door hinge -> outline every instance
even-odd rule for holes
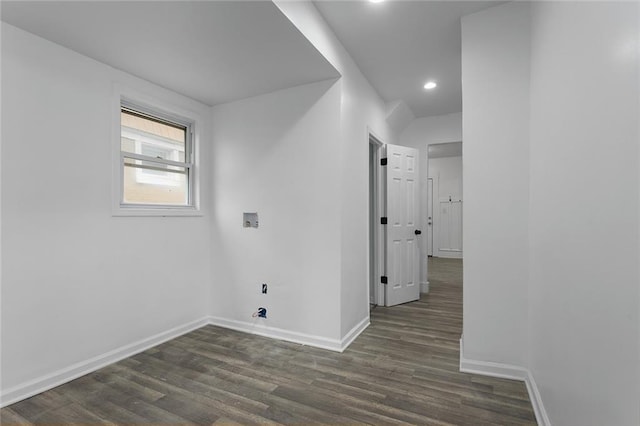
[[[386,166],[388,162],[388,159],[386,158],[381,158],[380,163],[381,166]]]
[[[388,218],[386,217],[381,217],[381,220],[380,221],[382,225],[386,225],[388,222]]]
[[[382,284],[386,284],[388,283],[388,279],[387,276],[381,276],[381,282]]]

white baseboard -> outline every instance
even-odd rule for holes
[[[121,347],[87,360],[76,363],[70,366],[10,388],[0,394],[0,407],[4,407],[48,390],[90,373],[111,364],[187,333],[208,324],[206,317],[174,328],[155,335]]]
[[[538,388],[533,376],[531,372],[527,370],[527,377],[525,380],[525,382],[538,424],[544,426],[551,426],[551,423],[545,408],[543,404],[541,396]]]
[[[466,359],[464,356],[463,339],[460,339],[460,371],[463,372],[489,376],[493,377],[524,381],[528,374],[528,370],[522,367],[512,365],[508,364],[491,362]]]
[[[331,339],[290,331],[268,326],[214,317],[206,317],[168,330],[89,359],[10,388],[0,394],[0,407],[6,406],[46,391],[131,356],[209,324],[244,332],[321,348],[339,352],[343,352],[370,324],[368,315],[347,333],[343,339]]]
[[[341,348],[340,353],[347,349],[350,344],[370,325],[370,319],[367,315],[361,322],[357,324],[342,338],[341,344]]]
[[[523,367],[508,364],[467,359],[464,355],[464,350],[463,337],[460,340],[460,371],[462,372],[521,381],[525,382],[527,389],[538,425],[543,426],[551,426],[551,424],[543,404],[540,394],[533,376],[529,370]]]
[[[307,345],[338,352],[342,352],[342,341],[338,339],[332,339],[315,336],[308,334],[290,331],[257,323],[227,319],[225,318],[211,316],[209,319],[209,324],[231,329],[251,334]]]
[[[425,281],[427,282],[421,282],[420,285],[420,292],[423,293],[429,293],[429,281]]]

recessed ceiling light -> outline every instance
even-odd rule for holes
[[[437,85],[436,82],[432,81],[428,81],[424,86],[424,90],[425,89],[429,90],[434,88],[438,86]]]
[[[386,1],[384,0],[369,0],[369,2],[374,3],[380,3]]]

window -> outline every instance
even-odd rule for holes
[[[193,186],[194,176],[193,170],[194,158],[192,123],[174,117],[122,102],[120,113],[120,181],[121,191],[120,208],[169,209],[194,208]]]

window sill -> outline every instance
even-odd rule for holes
[[[117,207],[112,211],[112,216],[117,217],[202,217],[203,213],[198,208],[192,207],[178,207],[174,208],[168,207],[153,207],[133,206],[131,207]]]

